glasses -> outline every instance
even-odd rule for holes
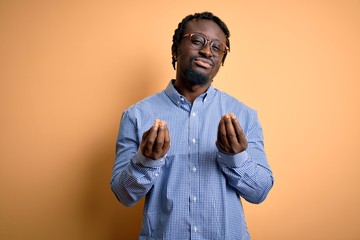
[[[199,50],[203,48],[209,43],[210,43],[210,48],[214,56],[218,56],[221,54],[226,53],[230,50],[228,46],[222,42],[221,42],[217,40],[210,40],[208,39],[203,35],[199,33],[191,33],[186,34],[182,37],[189,37],[191,45],[193,48]]]

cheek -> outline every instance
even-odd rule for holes
[[[209,78],[213,79],[218,73],[221,66],[221,65],[217,63],[209,73]]]
[[[177,60],[177,64],[182,66],[184,68],[188,67],[189,65],[190,67],[192,56],[188,51],[178,51]]]
[[[213,72],[216,74],[219,70],[221,66],[221,62],[217,61],[215,64],[214,69],[213,67]]]
[[[188,49],[179,49],[177,54],[178,58],[181,58],[182,60],[189,59],[193,53]]]

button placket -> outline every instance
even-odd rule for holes
[[[198,156],[199,146],[199,132],[200,124],[199,120],[200,120],[198,115],[199,113],[198,109],[199,105],[199,100],[196,100],[191,108],[190,113],[188,116],[189,124],[189,133],[188,137],[189,141],[190,159],[190,164],[189,168],[190,172],[190,190],[189,197],[192,232],[195,238],[198,238],[194,235],[198,235],[199,229],[198,223],[200,222],[199,217],[200,210],[199,199],[199,183],[200,181],[198,171],[199,160],[197,156]]]

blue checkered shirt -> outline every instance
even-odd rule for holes
[[[145,196],[142,226],[139,239],[163,239],[172,240],[207,239],[236,240],[250,239],[245,220],[241,198],[252,203],[260,203],[265,199],[273,184],[273,177],[264,150],[262,129],[259,121],[256,112],[234,98],[212,86],[191,104],[181,95],[175,89],[171,80],[166,89],[137,103],[125,110],[122,116],[116,147],[116,155],[111,182],[111,188],[121,203],[127,206],[132,206]],[[234,112],[239,121],[248,141],[248,148],[243,152],[233,155],[221,153],[216,146],[218,124],[222,115]],[[155,160],[145,158],[139,150],[142,134],[150,128],[156,118],[165,120],[169,129],[171,146],[166,156],[161,159]]]

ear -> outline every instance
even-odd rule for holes
[[[175,65],[177,61],[177,56],[178,55],[174,54],[172,56],[172,64],[175,71],[176,67]]]
[[[226,60],[227,53],[225,53],[222,60],[222,66],[224,66],[225,58]]]

